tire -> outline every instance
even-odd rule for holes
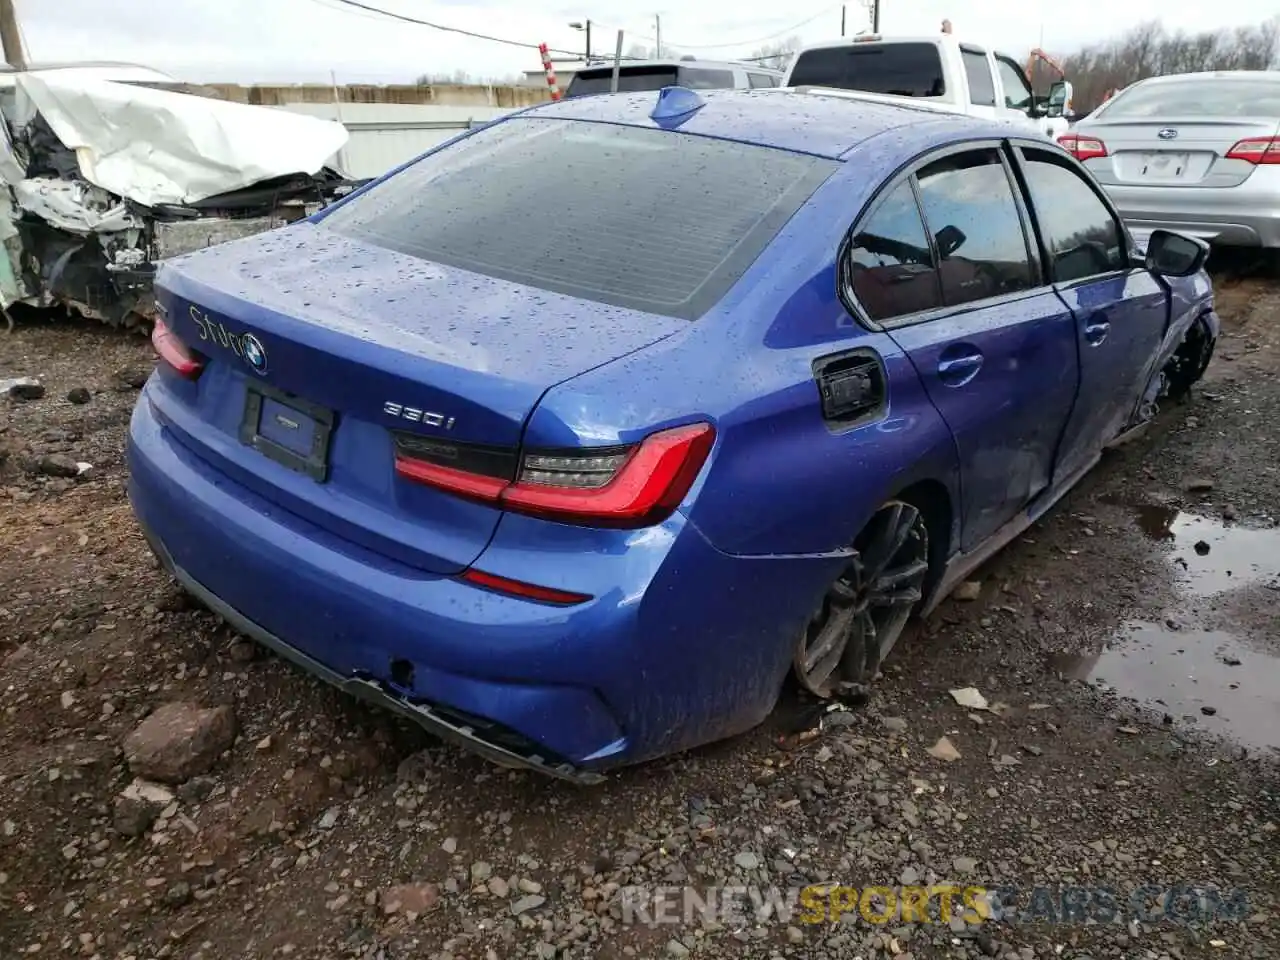
[[[793,672],[800,685],[811,694],[824,699],[867,686],[879,671],[880,665],[893,648],[923,598],[931,573],[931,552],[928,520],[925,510],[908,500],[892,499],[880,507],[854,541],[855,553],[830,587],[798,638],[793,659]]]
[[[1164,372],[1166,379],[1166,396],[1176,402],[1185,399],[1194,384],[1202,378],[1210,363],[1216,343],[1205,320],[1199,317],[1189,330],[1184,340],[1166,366]]]

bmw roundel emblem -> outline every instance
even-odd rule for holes
[[[267,359],[265,349],[259,340],[252,334],[244,334],[241,339],[242,355],[250,367],[258,374],[265,374],[267,370]]]

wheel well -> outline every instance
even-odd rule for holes
[[[931,590],[941,576],[950,552],[953,533],[953,509],[949,493],[944,485],[936,480],[929,479],[915,483],[901,491],[893,499],[904,500],[919,508],[924,516],[929,535],[930,573],[926,591]]]

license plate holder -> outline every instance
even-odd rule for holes
[[[1145,154],[1143,159],[1144,165],[1143,173],[1151,178],[1172,179],[1180,177],[1187,168],[1189,156],[1186,152],[1175,152],[1157,151]]]
[[[273,461],[322,483],[328,479],[329,450],[335,419],[334,413],[329,409],[263,384],[254,384],[247,387],[244,411],[239,432],[240,440]]]

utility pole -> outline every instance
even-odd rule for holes
[[[846,17],[847,7],[842,4],[841,11],[841,37],[843,38],[846,34]]]
[[[655,15],[655,59],[661,59],[661,32],[660,15]]]
[[[591,60],[591,29],[592,23],[588,18],[584,21],[577,21],[567,24],[572,29],[585,31],[585,50],[584,61],[589,64]]]
[[[3,47],[3,51],[6,62],[18,70],[26,70],[26,60],[14,5],[14,0],[0,0],[0,43]]]
[[[879,34],[880,30],[880,0],[872,0],[872,34]]]

